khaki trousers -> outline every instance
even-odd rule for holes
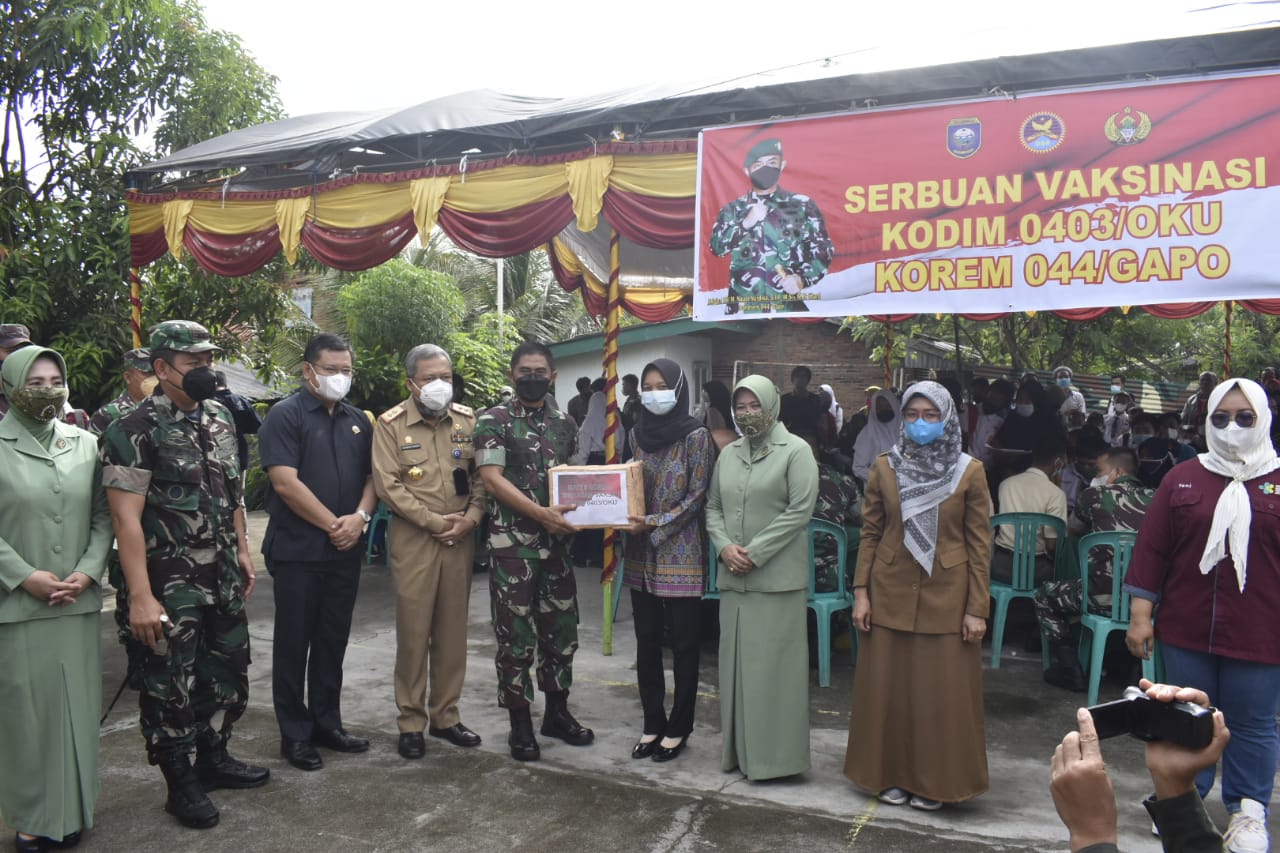
[[[427,531],[393,516],[389,530],[390,567],[396,595],[396,621],[397,649],[394,674],[395,701],[399,710],[397,722],[400,733],[422,732],[429,724],[435,728],[448,728],[460,722],[457,706],[462,691],[466,666],[468,610],[475,536],[461,537],[452,548],[434,540]]]

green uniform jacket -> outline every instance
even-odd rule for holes
[[[807,589],[809,581],[806,529],[814,511],[819,485],[818,468],[809,445],[777,421],[764,439],[764,445],[753,454],[747,438],[741,438],[724,448],[717,461],[708,493],[706,525],[716,555],[731,543],[746,547],[755,568],[743,576],[734,575],[722,566],[717,572],[718,589],[739,592],[777,592]],[[760,400],[765,410],[776,418],[781,404],[773,382],[750,377],[738,385],[750,389]]]
[[[103,605],[100,587],[113,537],[108,505],[103,491],[95,437],[91,433],[57,421],[48,451],[13,417],[0,421],[0,622],[5,623],[99,611]],[[29,595],[20,585],[36,570],[50,571],[63,579],[78,570],[96,581],[72,604],[54,607]]]

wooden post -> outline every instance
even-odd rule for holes
[[[620,293],[620,247],[618,231],[610,229],[610,265],[607,308],[604,341],[604,359],[606,407],[605,450],[606,464],[620,463],[619,442],[620,421],[616,397],[618,341],[622,308]],[[618,559],[617,532],[611,527],[604,531],[603,568],[601,578],[603,586],[603,655],[612,655],[612,644],[614,584],[621,582],[616,576]]]

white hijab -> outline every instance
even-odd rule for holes
[[[828,384],[823,384],[819,387],[828,394],[831,400],[828,412],[836,420],[836,428],[839,429],[842,424],[843,418],[843,412],[842,408],[836,400],[832,386]]]
[[[597,391],[592,394],[589,400],[588,410],[582,425],[579,430],[579,449],[585,461],[586,455],[593,452],[604,452],[605,448],[606,412],[607,402],[603,392]]]
[[[1207,422],[1203,426],[1209,451],[1197,457],[1205,468],[1231,480],[1220,496],[1216,505],[1205,549],[1200,561],[1200,572],[1207,574],[1230,553],[1241,592],[1245,589],[1247,558],[1252,518],[1251,504],[1245,482],[1270,473],[1280,467],[1280,461],[1270,440],[1272,416],[1265,391],[1254,381],[1242,378],[1233,378],[1218,384],[1210,394],[1207,410],[1211,417],[1228,392],[1237,388],[1245,395],[1256,417],[1253,428],[1244,429],[1232,421],[1222,430]]]

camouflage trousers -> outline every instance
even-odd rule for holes
[[[564,556],[554,554],[548,558],[536,559],[493,556],[489,576],[492,614],[497,644],[496,662],[499,706],[510,709],[530,706],[534,697],[530,671],[536,660],[538,688],[544,692],[568,691],[572,681],[572,658],[578,646],[576,584],[571,564]]]
[[[1082,584],[1080,580],[1052,581],[1041,584],[1036,590],[1033,598],[1036,615],[1045,639],[1050,643],[1070,642],[1072,638],[1072,625],[1078,623],[1082,610]],[[1101,584],[1101,578],[1091,577],[1090,582],[1091,589],[1106,589],[1105,595],[1089,595],[1089,612],[1106,616],[1111,610],[1111,583],[1108,575]]]
[[[109,558],[107,567],[108,579],[115,592],[116,605],[114,615],[118,641],[125,647],[128,663],[128,671],[131,677],[136,673],[140,676],[143,665],[143,655],[147,648],[133,638],[129,620],[129,594],[117,552],[113,550]]]
[[[143,685],[139,700],[141,729],[147,745],[148,759],[153,765],[174,754],[191,754],[199,741],[207,742],[228,733],[247,707],[248,691],[249,637],[238,568],[232,559],[230,565],[200,566],[184,575],[172,573],[168,581],[157,585],[154,563],[151,567],[153,591],[171,619],[162,655],[145,648]]]

